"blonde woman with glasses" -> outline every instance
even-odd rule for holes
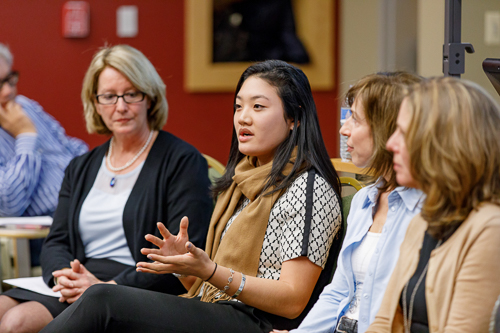
[[[192,221],[189,230],[190,240],[199,247],[204,245],[212,204],[210,196],[207,162],[195,148],[171,134],[161,130],[167,119],[167,106],[165,86],[152,64],[140,51],[125,45],[102,48],[94,57],[84,79],[82,97],[88,132],[111,136],[110,140],[86,154],[72,160],[67,169],[62,185],[52,227],[42,249],[41,264],[45,283],[55,291],[62,293],[60,298],[46,296],[18,288],[0,296],[0,332],[37,332],[82,295],[86,289],[95,284],[117,284],[174,294],[186,292],[179,280],[171,274],[160,275],[142,274],[135,270],[136,263],[147,260],[140,250],[150,244],[144,238],[145,233],[160,236],[155,224],[161,220],[171,233],[179,232],[181,217],[188,216]]]

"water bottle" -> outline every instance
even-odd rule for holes
[[[351,156],[349,152],[347,150],[347,143],[348,137],[341,134],[340,135],[340,156],[342,160],[342,161],[346,162],[351,160]],[[350,115],[350,108],[348,107],[341,107],[341,111],[340,126],[342,127],[346,121],[348,116],[349,113]]]

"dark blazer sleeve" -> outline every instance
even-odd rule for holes
[[[74,198],[71,196],[74,180],[72,176],[75,165],[75,160],[73,160],[66,169],[65,174],[60,191],[58,205],[53,218],[53,222],[48,235],[43,245],[40,258],[43,271],[43,279],[49,287],[54,286],[52,272],[66,267],[70,267],[70,263],[75,257],[74,248],[71,244],[71,240],[74,240],[74,236],[71,231],[69,221],[71,220],[70,207]]]
[[[168,133],[161,132],[151,151],[124,210],[124,227],[129,246],[136,262],[141,261],[150,261],[140,253],[141,248],[151,248],[155,246],[144,239],[145,234],[150,233],[162,238],[156,226],[157,221],[163,222],[172,234],[178,234],[180,221],[186,215],[189,219],[189,238],[197,247],[204,248],[209,223],[213,205],[209,190],[210,185],[207,162],[195,148],[183,141]],[[170,274],[158,275],[136,272],[134,267],[124,271],[114,278],[115,283],[175,294],[184,293],[184,289],[176,277]]]
[[[213,201],[210,196],[210,181],[208,177],[208,166],[206,161],[200,153],[196,151],[190,151],[177,160],[177,164],[172,170],[169,183],[169,194],[165,202],[168,213],[167,219],[163,220],[168,229],[178,234],[179,230],[180,220],[186,215],[189,219],[189,226],[188,231],[190,241],[198,247],[204,250],[208,228],[213,207]]]

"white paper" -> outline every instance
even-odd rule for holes
[[[13,279],[9,279],[3,280],[3,282],[17,287],[35,292],[41,294],[54,297],[61,297],[61,292],[53,292],[51,288],[46,285],[41,276],[38,277],[30,277]]]
[[[53,219],[52,217],[48,216],[37,216],[35,217],[1,217],[0,220],[0,226],[9,225],[32,225],[47,226],[51,226]]]

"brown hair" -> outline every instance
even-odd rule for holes
[[[473,209],[477,209],[482,202],[490,202],[500,205],[500,107],[481,87],[474,83],[449,77],[441,77],[428,80],[413,88],[408,98],[408,111],[412,119],[405,137],[410,159],[410,169],[413,177],[419,184],[426,197],[421,213],[429,225],[428,230],[434,237],[442,238],[461,224]]]
[[[115,46],[106,46],[100,49],[94,56],[84,78],[81,97],[84,108],[84,114],[86,122],[86,126],[89,133],[107,134],[111,134],[111,132],[104,123],[101,117],[97,112],[95,106],[99,74],[107,67],[112,67],[118,71],[123,75],[140,91],[146,94],[150,101],[151,105],[148,111],[148,122],[150,130],[160,130],[166,122],[168,114],[168,106],[166,98],[166,87],[156,70],[146,56],[138,50],[128,45],[117,45]]]
[[[397,72],[388,72],[372,74],[364,77],[351,87],[346,94],[346,101],[350,106],[357,98],[363,107],[366,119],[371,131],[374,150],[367,167],[373,182],[380,177],[385,177],[388,179],[385,184],[380,187],[379,191],[383,192],[393,189],[397,187],[396,174],[393,168],[393,154],[386,149],[386,143],[396,128],[396,121],[400,105],[407,92],[407,88],[411,85],[420,82],[421,78],[417,76],[406,72],[399,71]]]

